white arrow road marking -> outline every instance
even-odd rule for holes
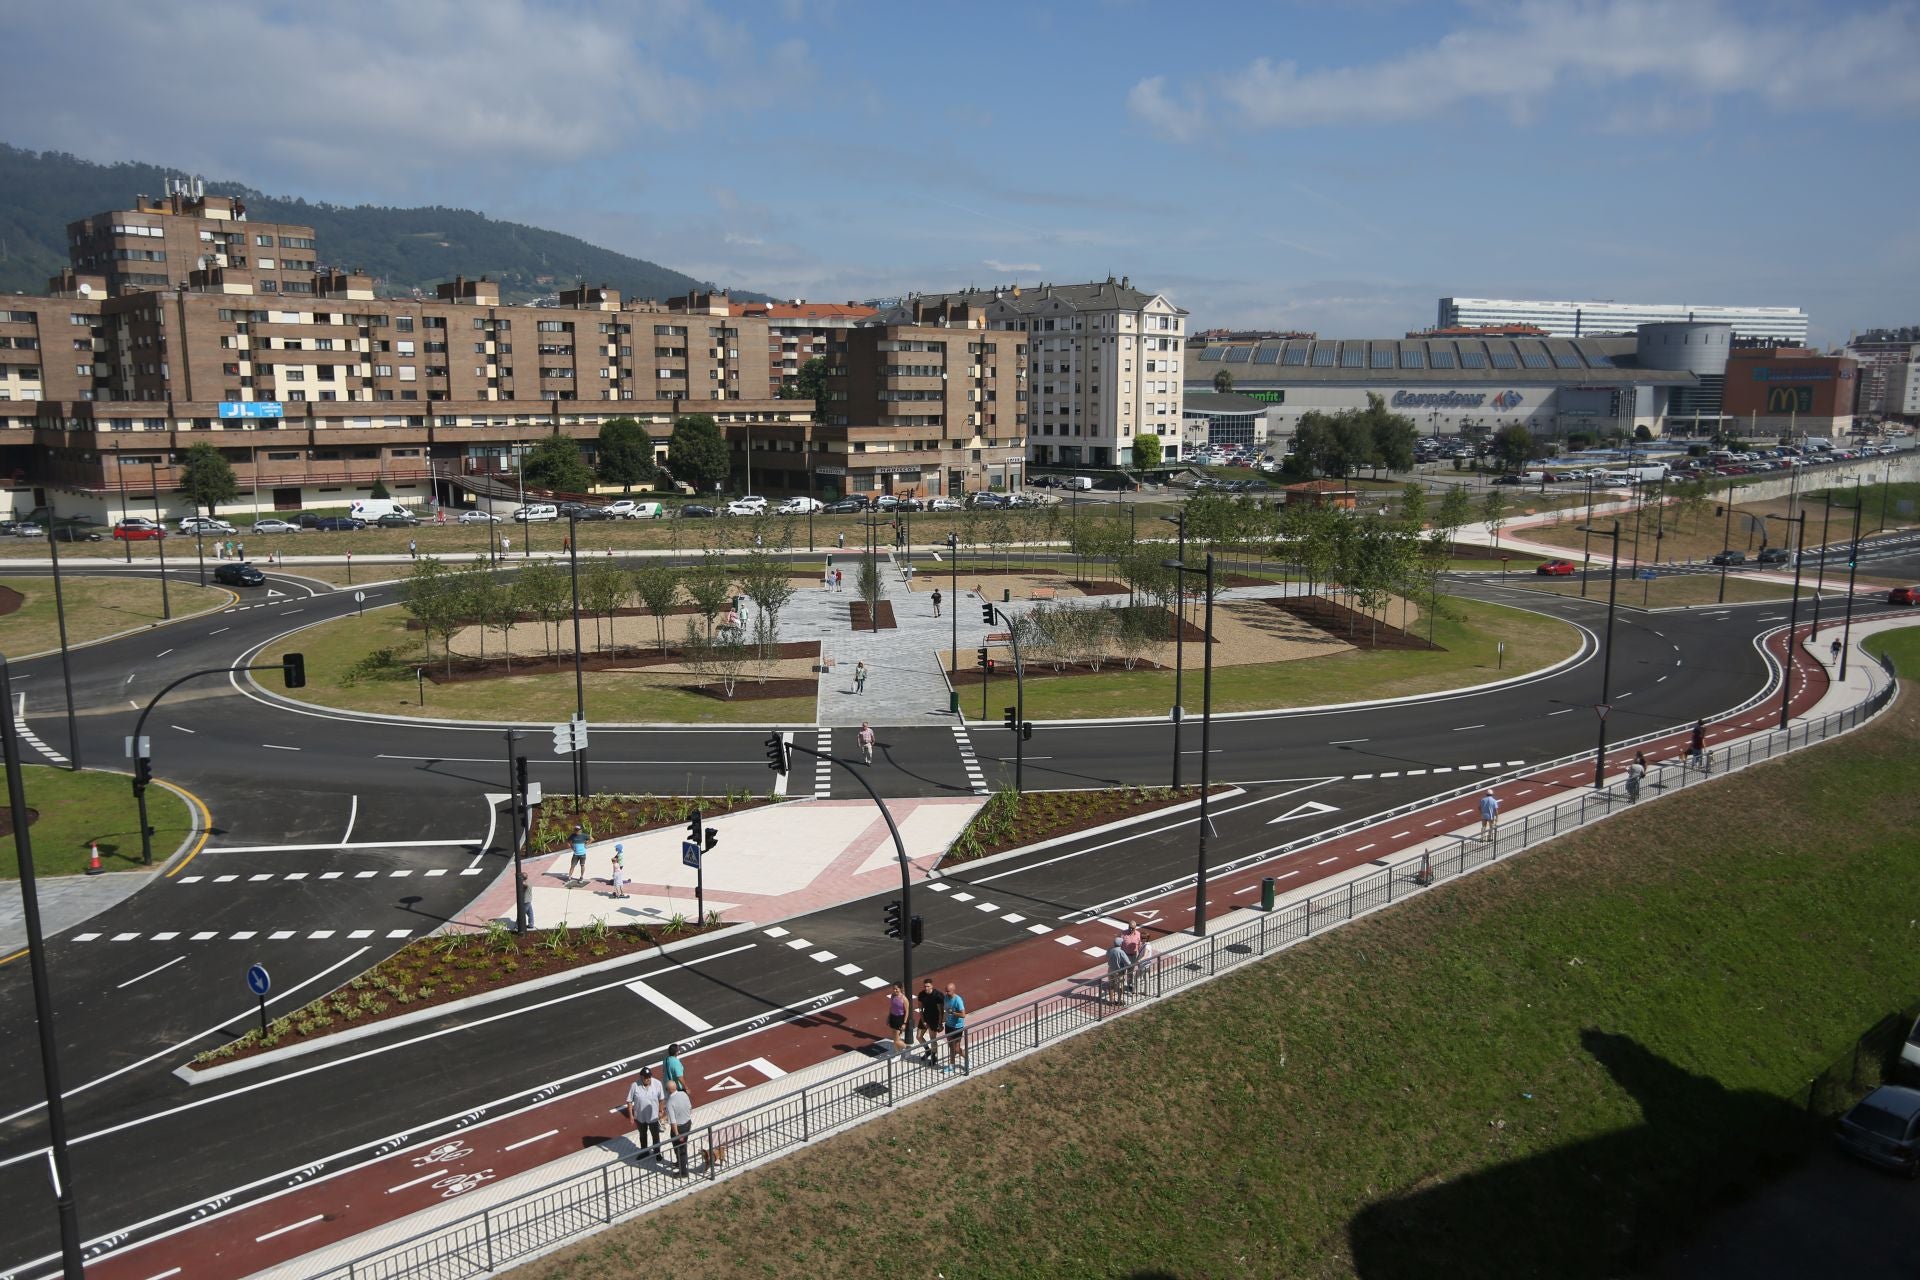
[[[1267,825],[1272,825],[1299,817],[1317,815],[1338,811],[1338,806],[1310,800],[1268,821]]]

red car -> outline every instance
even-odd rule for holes
[[[1576,573],[1576,566],[1570,561],[1562,559],[1545,562],[1537,567],[1536,574],[1543,576],[1570,576]]]
[[[1912,606],[1920,603],[1920,587],[1908,586],[1893,588],[1889,593],[1887,603],[1894,605]]]
[[[124,522],[113,527],[113,537],[117,540],[129,541],[162,539],[167,535],[164,527],[148,522]]]

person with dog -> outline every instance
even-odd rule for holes
[[[684,1178],[689,1172],[688,1145],[693,1123],[693,1114],[691,1101],[683,1082],[675,1087],[666,1099],[666,1113],[669,1132],[675,1155],[676,1173]]]

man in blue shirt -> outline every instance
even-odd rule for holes
[[[965,1030],[966,1006],[954,983],[947,986],[947,998],[945,1008],[945,1029],[949,1050],[949,1068],[966,1057]]]

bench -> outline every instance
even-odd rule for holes
[[[1037,587],[1030,590],[1029,598],[1033,600],[1050,600],[1055,598],[1057,589],[1050,587]]]

